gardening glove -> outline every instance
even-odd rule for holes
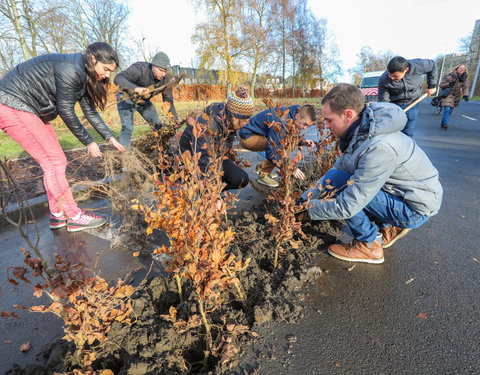
[[[453,87],[455,85],[455,81],[451,81],[449,84],[450,87]]]
[[[469,100],[468,96],[464,95],[466,96],[463,96],[464,101],[466,102],[470,101]]]

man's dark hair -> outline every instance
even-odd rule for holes
[[[400,56],[397,56],[392,58],[389,62],[387,66],[387,69],[389,73],[402,72],[404,72],[407,67],[408,69],[408,60]]]
[[[360,89],[353,85],[344,83],[340,83],[333,88],[326,94],[321,103],[322,105],[328,102],[332,111],[340,115],[342,115],[347,109],[351,109],[358,113],[362,112],[364,108],[365,104],[365,99]]]
[[[315,109],[313,105],[309,104],[305,104],[300,107],[298,112],[300,118],[305,118],[303,117],[308,116],[312,122],[313,120],[314,124],[317,120],[316,110]]]

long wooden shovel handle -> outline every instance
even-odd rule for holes
[[[426,93],[424,94],[408,106],[404,109],[404,112],[406,112],[421,101],[429,95]]]

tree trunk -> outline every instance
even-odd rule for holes
[[[284,93],[284,97],[287,98],[287,91],[285,83],[286,60],[286,47],[285,24],[285,20],[283,20],[282,23],[282,80]]]
[[[29,48],[26,42],[25,36],[23,30],[20,19],[20,16],[14,0],[6,0],[8,1],[7,5],[10,9],[12,13],[12,18],[10,19],[16,31],[19,38],[19,42],[22,49],[23,56],[25,60],[29,59],[31,57]]]
[[[250,87],[250,95],[253,100],[255,97],[255,93],[254,93],[256,81],[257,71],[258,67],[258,63],[256,61],[254,65],[253,72]]]

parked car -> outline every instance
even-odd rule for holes
[[[373,102],[378,100],[378,82],[380,77],[385,71],[373,71],[371,72],[365,72],[361,83],[359,87],[365,97],[365,102]]]

